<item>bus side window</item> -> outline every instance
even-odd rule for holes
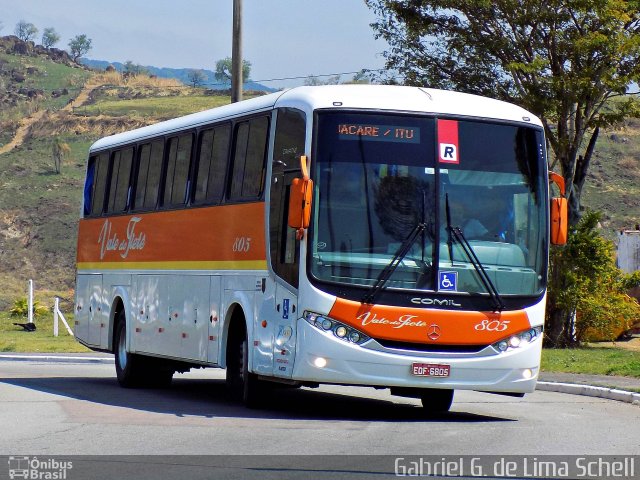
[[[289,187],[293,179],[301,176],[300,169],[300,156],[305,154],[306,119],[304,112],[291,108],[282,108],[277,110],[276,128],[273,158],[273,173],[271,184],[269,215],[270,249],[271,265],[276,274],[292,286],[298,288],[299,245],[295,229],[288,227],[288,221]]]
[[[163,202],[163,206],[168,207],[184,205],[191,157],[192,145],[193,141],[191,133],[169,139],[169,156],[168,154]]]
[[[109,157],[109,153],[103,153],[95,157],[93,171],[92,181],[93,181],[90,206],[90,212],[91,216],[99,216],[102,214],[104,205],[108,171]],[[88,178],[86,182],[90,182]]]
[[[242,200],[259,199],[263,189],[265,169],[265,156],[267,147],[269,124],[269,117],[259,117],[237,124],[234,149],[233,170],[230,195],[232,200]]]
[[[197,204],[207,203],[208,204],[216,204],[220,203],[224,192],[226,168],[228,157],[228,150],[231,130],[230,125],[223,125],[201,132],[199,140],[199,153],[196,168],[197,168],[193,201]]]
[[[127,210],[128,203],[129,189],[133,156],[133,148],[125,148],[127,149],[117,151],[113,153],[110,186],[107,213],[121,213]]]
[[[136,181],[136,189],[133,206],[134,210],[150,210],[155,208],[157,202],[162,166],[164,147],[163,139],[142,145],[139,149],[139,154]]]

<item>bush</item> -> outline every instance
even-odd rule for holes
[[[615,266],[614,244],[599,235],[597,227],[601,216],[598,212],[588,211],[570,233],[567,245],[563,247],[553,248],[551,253],[546,336],[547,343],[553,346],[570,346],[589,340],[614,340],[640,318],[640,307],[635,299],[630,298],[626,293],[629,286],[638,280],[637,276],[628,276]]]
[[[14,301],[13,307],[8,311],[12,317],[28,317],[28,300],[26,297],[22,297]],[[33,315],[35,319],[43,315],[46,315],[49,311],[45,306],[41,305],[38,301],[34,300],[33,307]]]

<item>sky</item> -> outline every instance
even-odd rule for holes
[[[40,30],[35,43],[40,43],[42,30],[52,26],[62,38],[56,47],[66,49],[70,38],[85,33],[92,41],[93,49],[85,56],[92,59],[123,63],[128,60],[138,64],[160,67],[205,69],[214,70],[216,61],[231,55],[233,0],[0,0],[0,21],[3,26],[0,35],[13,35],[16,23],[22,19],[33,24]],[[363,0],[243,0],[243,57],[252,63],[251,79],[258,81],[279,78],[352,72],[364,69],[378,69],[384,66],[383,52],[386,46],[384,41],[375,39],[373,29],[368,25],[376,19]],[[290,81],[262,82],[273,88],[301,84],[304,80]],[[353,75],[342,75],[341,79],[346,80]]]

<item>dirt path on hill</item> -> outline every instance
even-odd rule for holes
[[[33,123],[41,119],[44,114],[47,110],[42,110],[36,112],[30,116],[26,117],[21,120],[18,128],[15,135],[11,141],[5,145],[0,148],[0,154],[6,153],[16,147],[20,146],[23,142],[29,131]]]
[[[40,110],[27,117],[23,118],[20,122],[18,130],[11,141],[0,148],[0,154],[6,153],[19,146],[22,145],[31,128],[32,125],[43,117],[47,110]],[[92,91],[101,84],[90,82],[85,83],[82,89],[76,97],[61,109],[63,111],[71,111],[75,108],[82,106],[87,102]]]

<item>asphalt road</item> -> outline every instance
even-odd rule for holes
[[[322,387],[318,389],[279,390],[263,410],[249,410],[230,401],[226,396],[223,371],[209,369],[176,376],[172,387],[162,390],[131,390],[118,387],[113,366],[101,364],[70,364],[0,361],[0,455],[207,455],[211,454],[294,455],[612,455],[640,455],[640,429],[637,406],[608,400],[547,392],[537,392],[518,399],[474,392],[456,392],[451,412],[436,418],[424,418],[418,401],[392,396],[385,390],[344,387]]]

